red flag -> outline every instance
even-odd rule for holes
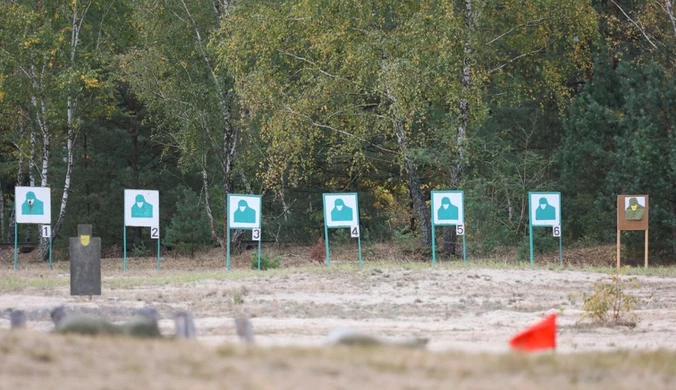
[[[531,326],[513,337],[510,341],[510,345],[513,349],[527,351],[534,351],[544,349],[556,349],[556,314],[552,314],[541,321]]]

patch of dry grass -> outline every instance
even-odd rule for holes
[[[142,341],[123,338],[99,338],[53,335],[27,331],[20,332],[0,331],[0,374],[3,388],[43,389],[47,388],[94,389],[183,389],[187,388],[214,389],[218,388],[241,389],[436,389],[443,388],[466,389],[556,389],[633,389],[637,388],[670,389],[676,386],[676,353],[663,351],[566,354],[488,354],[436,353],[425,351],[376,348],[251,348],[227,344],[214,348],[196,342]]]
[[[140,286],[159,286],[171,284],[184,284],[209,280],[237,280],[258,276],[260,271],[264,274],[284,275],[299,272],[314,274],[341,272],[359,272],[357,249],[353,244],[332,247],[331,258],[331,268],[310,259],[311,247],[271,246],[263,250],[271,256],[281,256],[283,268],[265,271],[250,270],[251,251],[233,255],[231,259],[231,270],[227,272],[224,252],[219,249],[199,253],[193,258],[163,255],[161,271],[157,270],[157,257],[137,258],[128,258],[128,271],[123,273],[123,260],[119,258],[102,259],[103,287],[113,289]],[[558,266],[558,256],[540,256],[533,268],[528,261],[516,261],[509,255],[478,259],[473,257],[464,264],[459,258],[438,260],[436,267],[443,270],[468,269],[543,269],[558,271],[585,271],[609,274],[614,271],[614,246],[600,246],[589,248],[579,248],[564,252],[564,266]],[[8,252],[4,250],[2,269],[3,276],[0,280],[0,292],[44,291],[69,286],[69,261],[54,261],[54,269],[50,270],[45,262],[38,261],[35,253],[20,255],[18,272],[13,271]],[[417,257],[408,255],[394,245],[386,244],[374,244],[364,250],[364,269],[392,269],[423,270],[432,268],[431,259],[421,262]],[[676,266],[660,266],[647,268],[624,268],[623,274],[668,277],[676,277]]]

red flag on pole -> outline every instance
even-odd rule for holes
[[[531,326],[513,337],[510,341],[510,345],[513,349],[527,351],[533,351],[545,349],[556,349],[556,314],[552,314],[541,321]]]

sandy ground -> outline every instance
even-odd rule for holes
[[[10,307],[27,311],[30,328],[40,331],[51,329],[48,312],[56,305],[65,304],[68,311],[98,314],[115,321],[124,321],[139,307],[154,306],[165,317],[160,323],[163,333],[172,334],[171,311],[188,310],[194,312],[200,341],[213,346],[236,342],[233,323],[233,316],[246,315],[252,318],[258,346],[319,346],[333,329],[352,328],[391,338],[414,336],[430,338],[429,349],[433,351],[506,352],[512,335],[548,314],[558,313],[558,351],[563,353],[591,351],[676,349],[676,330],[672,327],[676,310],[676,291],[673,278],[638,276],[640,288],[628,292],[640,298],[639,314],[641,321],[636,328],[616,327],[580,326],[582,294],[591,292],[592,284],[607,275],[579,271],[417,268],[392,267],[342,270],[326,270],[319,267],[315,269],[286,270],[282,272],[249,273],[235,277],[220,269],[213,278],[188,283],[135,284],[116,288],[114,280],[137,277],[133,274],[104,277],[103,294],[99,297],[71,297],[67,286],[63,285],[52,289],[28,288],[19,293],[5,292],[0,296],[0,329],[9,327],[8,316],[4,311]],[[68,274],[54,273],[48,277],[67,280]]]
[[[159,272],[152,259],[132,261],[127,273],[121,271],[119,259],[103,260],[103,295],[92,297],[70,297],[68,263],[59,262],[51,272],[44,263],[21,262],[18,273],[7,262],[0,275],[0,389],[212,389],[475,389],[633,389],[646,386],[654,390],[676,388],[676,331],[672,326],[676,308],[675,277],[637,276],[640,286],[627,292],[638,297],[640,322],[635,328],[580,325],[582,294],[591,292],[594,283],[608,274],[565,270],[464,267],[446,263],[434,268],[422,263],[369,264],[362,270],[337,263],[330,271],[320,265],[308,266],[303,257],[286,257],[303,265],[272,271],[246,271],[249,259],[245,256],[233,260],[233,271],[226,272],[219,257],[189,260],[168,258]],[[116,322],[128,319],[138,307],[153,306],[164,316],[160,323],[163,334],[174,334],[171,312],[186,310],[195,313],[198,341],[142,340],[50,334],[49,310],[64,303],[68,311],[99,315]],[[336,328],[352,328],[386,338],[429,337],[428,351],[385,348],[323,347],[327,335]],[[556,353],[523,354],[509,352],[508,341],[515,333],[551,313],[558,313],[558,347]],[[233,318],[242,315],[251,316],[257,340],[251,349],[239,342],[235,334]],[[28,315],[28,330],[11,332],[6,309],[23,309]]]

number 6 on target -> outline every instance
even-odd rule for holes
[[[553,233],[553,237],[560,237],[561,235],[561,229],[560,225],[554,225],[552,228]]]

